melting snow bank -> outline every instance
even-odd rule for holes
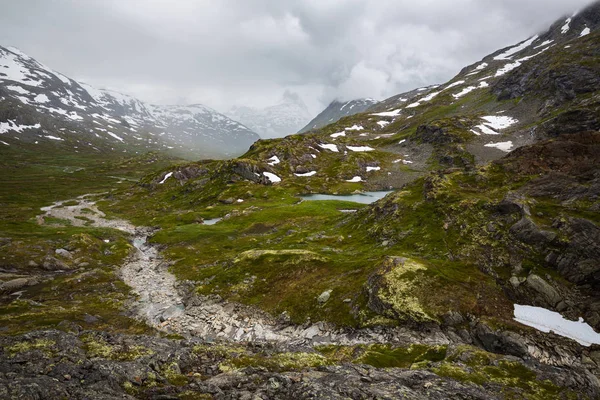
[[[269,172],[263,172],[263,175],[269,179],[269,181],[273,183],[277,183],[281,182],[281,178],[274,174]]]
[[[369,114],[373,116],[388,117],[394,117],[398,116],[401,112],[402,109],[395,109],[395,110],[377,113],[375,113]]]
[[[339,152],[339,151],[336,145],[332,144],[319,144],[318,146],[324,149],[327,149],[334,152]]]
[[[547,333],[552,331],[558,335],[570,338],[587,347],[593,344],[600,344],[600,334],[596,333],[592,327],[586,323],[580,317],[579,321],[571,321],[566,319],[560,314],[540,307],[526,306],[514,304],[514,319],[518,322]]]
[[[19,125],[14,122],[15,121],[9,120],[6,122],[0,122],[0,133],[6,133],[10,131],[14,131],[19,133],[27,129],[38,129],[42,127],[39,123],[34,125]]]
[[[517,123],[518,121],[512,117],[506,116],[485,116],[481,117],[485,122],[482,124],[475,127],[481,131],[481,133],[475,130],[471,131],[477,135],[479,135],[482,133],[491,135],[495,135],[499,134],[498,130],[499,131],[507,128]]]
[[[304,173],[295,173],[294,175],[298,177],[310,177],[316,175],[317,172],[315,171],[310,171],[312,172]]]
[[[363,130],[365,129],[361,126],[357,125],[353,125],[352,127],[348,127],[344,129],[347,131],[358,131]]]
[[[173,174],[173,172],[168,172],[170,173],[167,173],[164,177],[159,183],[160,184],[164,184]]]
[[[374,149],[370,147],[366,146],[346,146],[348,149],[354,152],[362,152],[373,151]]]
[[[346,180],[346,182],[357,183],[357,182],[361,182],[363,181],[362,177],[358,176],[356,176],[349,180]]]
[[[508,142],[504,142],[490,143],[485,145],[485,147],[489,147],[496,148],[502,151],[506,152],[510,152],[513,146],[513,145],[512,141],[506,141]]]
[[[268,159],[267,162],[268,160],[268,165],[273,166],[280,163],[280,159],[275,155]]]

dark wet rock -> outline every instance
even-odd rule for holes
[[[45,270],[51,271],[64,270],[69,270],[73,268],[69,266],[69,265],[62,261],[56,258],[51,256],[48,256],[44,258],[42,266]]]
[[[98,322],[99,320],[99,318],[98,317],[87,314],[86,313],[83,317],[84,321],[89,324],[93,324]]]
[[[69,259],[72,259],[73,257],[72,253],[65,249],[61,248],[55,250],[55,254],[62,257]]]
[[[528,346],[525,338],[515,332],[495,330],[483,323],[478,323],[473,330],[473,335],[481,344],[484,349],[491,352],[511,355],[519,357],[525,357],[528,353]]]
[[[539,130],[543,131],[548,137],[555,137],[566,134],[574,134],[585,131],[596,131],[600,130],[600,110],[580,109],[576,109],[567,111],[549,120],[540,125]]]
[[[450,311],[442,316],[443,320],[446,325],[452,326],[459,325],[465,322],[466,321],[462,314],[458,312],[454,311]]]
[[[580,218],[569,218],[558,222],[556,226],[564,237],[560,251],[552,252],[546,257],[546,261],[555,268],[566,278],[572,282],[580,284],[586,283],[597,287],[600,283],[600,227],[592,222],[588,220]]]
[[[550,140],[516,149],[503,159],[493,162],[501,166],[508,172],[514,173],[518,176],[525,175],[543,175],[547,173],[559,173],[583,177],[596,169],[600,162],[600,132],[581,132],[576,134],[561,136],[556,140]],[[535,180],[528,185],[535,185]]]
[[[32,278],[17,278],[4,282],[0,284],[0,292],[7,292],[16,291],[36,283],[38,281]]]
[[[519,240],[527,244],[537,246],[547,245],[555,239],[557,235],[553,232],[542,230],[530,219],[524,217],[510,228],[510,232]]]
[[[534,291],[538,300],[537,303],[540,303],[542,305],[548,305],[553,307],[562,301],[562,298],[556,289],[542,278],[534,274],[532,274],[527,277],[525,284],[526,286]]]
[[[248,161],[240,160],[236,160],[232,162],[232,172],[238,175],[244,179],[257,183],[267,185],[271,182],[262,174],[263,170],[257,165]]]

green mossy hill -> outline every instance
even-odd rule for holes
[[[550,141],[519,149],[494,164],[473,171],[430,175],[413,183],[372,206],[361,209],[349,223],[356,230],[366,230],[372,236],[394,244],[406,255],[423,259],[430,263],[434,260],[450,260],[446,264],[460,266],[456,269],[444,268],[439,271],[441,276],[452,277],[453,271],[464,273],[470,268],[492,277],[500,287],[514,298],[537,303],[546,307],[555,307],[560,300],[544,292],[537,292],[527,285],[520,286],[531,274],[545,277],[551,287],[562,294],[562,300],[575,300],[572,284],[583,285],[579,288],[592,297],[576,311],[585,314],[594,325],[600,324],[600,320],[593,315],[594,295],[584,284],[596,285],[593,270],[584,270],[581,266],[598,261],[595,240],[582,239],[599,237],[598,197],[597,174],[599,161],[600,135],[596,132],[564,136]],[[500,313],[509,313],[508,304],[496,301],[489,305],[487,313],[497,307]],[[473,279],[457,278],[463,285]],[[494,292],[487,290],[479,294]]]

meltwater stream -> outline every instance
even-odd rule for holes
[[[396,341],[438,344],[447,344],[448,340],[443,334],[435,335],[400,327],[383,332],[377,329],[345,330],[320,322],[301,325],[280,324],[271,316],[253,308],[225,301],[218,296],[191,296],[184,301],[178,290],[177,279],[168,271],[168,262],[162,258],[156,248],[146,241],[153,231],[149,228],[135,226],[124,220],[107,218],[87,196],[82,196],[73,201],[62,201],[41,209],[44,213],[37,218],[41,224],[46,216],[69,220],[73,226],[85,226],[90,223],[94,226],[121,230],[131,235],[131,244],[135,249],[119,270],[120,277],[137,296],[128,306],[133,314],[157,329],[182,335],[236,341],[271,341],[291,343],[342,344],[347,345]],[[385,196],[388,192],[374,192],[365,194],[346,196],[311,196],[306,200],[344,199],[361,203],[372,202]],[[204,223],[217,223],[219,218]]]
[[[71,205],[74,201],[59,201],[48,207],[41,208],[45,213],[42,217],[52,217],[69,220],[73,226],[84,226],[90,219],[95,227],[118,229],[131,235],[131,243],[135,250],[122,266],[119,272],[121,278],[139,298],[131,305],[131,311],[143,319],[152,326],[161,327],[166,320],[175,318],[183,314],[184,310],[182,299],[176,288],[176,279],[168,270],[168,265],[155,248],[147,243],[148,236],[151,232],[150,228],[136,227],[127,221],[118,219],[107,219],[105,214],[99,210],[93,201],[89,200],[84,195],[76,199],[77,204]]]

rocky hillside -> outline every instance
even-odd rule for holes
[[[310,117],[309,111],[303,101],[297,94],[285,91],[281,103],[265,108],[254,108],[245,106],[232,108],[227,114],[233,119],[241,122],[260,135],[263,139],[284,137],[297,132],[306,122]]]
[[[342,102],[335,100],[330,104],[314,118],[303,128],[298,131],[298,133],[303,133],[319,129],[331,124],[335,123],[344,117],[364,112],[378,103],[377,100],[369,99],[359,99],[355,100],[345,101]]]
[[[39,145],[46,150],[53,147],[69,151],[88,152],[115,151],[145,152],[152,150],[169,151],[190,157],[224,157],[242,153],[259,137],[246,127],[203,105],[179,106],[166,106],[150,105],[132,97],[114,91],[100,90],[73,80],[45,66],[17,49],[0,47],[0,133],[3,146],[9,146],[13,151],[21,147],[34,148]]]
[[[328,107],[320,113],[304,127],[297,132],[300,133],[304,133],[313,130],[319,129],[325,126],[336,122],[344,117],[364,112],[371,107],[378,103],[373,99],[368,98],[366,99],[359,99],[342,102],[336,100],[330,103]]]

